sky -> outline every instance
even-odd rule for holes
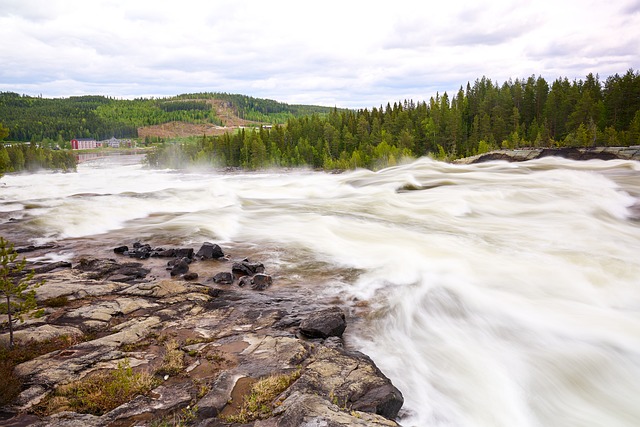
[[[308,104],[355,108],[368,108],[407,99],[421,101],[446,91],[451,93],[483,76],[497,83],[540,75],[550,82],[557,78],[584,79],[588,73],[599,74],[601,81],[614,74],[640,69],[640,0],[540,0],[532,1],[494,0],[474,1],[448,0],[364,0],[261,0],[0,0],[0,90],[45,97],[65,97],[77,95],[104,95],[118,98],[159,97],[198,92],[224,92],[241,94],[295,104]]]

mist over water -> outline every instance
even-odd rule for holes
[[[406,401],[399,421],[406,426],[640,426],[640,166],[639,162],[609,161],[576,162],[552,158],[523,163],[494,162],[476,165],[453,165],[421,159],[413,163],[376,172],[362,170],[335,175],[308,171],[251,173],[148,171],[135,162],[104,158],[81,164],[77,173],[4,176],[0,181],[0,219],[35,242],[55,241],[114,233],[146,239],[155,246],[161,239],[196,245],[206,240],[224,244],[246,244],[274,248],[266,268],[305,286],[311,274],[327,283],[320,293],[339,296],[347,308],[365,300],[370,312],[348,327],[348,344],[367,353],[403,393]],[[353,274],[335,275],[337,270]]]

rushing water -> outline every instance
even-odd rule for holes
[[[140,237],[156,245],[162,240],[195,245],[203,241],[268,248],[267,268],[289,281],[324,283],[322,294],[339,298],[355,313],[368,313],[348,331],[349,345],[367,352],[406,397],[400,421],[405,426],[607,426],[639,426],[640,418],[640,163],[621,161],[576,162],[553,158],[523,163],[488,163],[468,166],[439,163],[426,159],[378,172],[358,171],[336,175],[312,172],[231,173],[151,171],[121,159],[101,159],[81,164],[77,173],[4,176],[0,182],[0,212],[5,228],[37,243],[109,236],[118,239]]]

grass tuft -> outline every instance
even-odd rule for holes
[[[138,395],[148,394],[157,385],[157,381],[151,374],[144,372],[134,373],[127,360],[119,363],[117,369],[109,372],[101,372],[72,383],[58,387],[51,398],[44,403],[44,413],[48,415],[64,411],[101,415],[129,401]]]
[[[252,387],[250,392],[244,397],[242,405],[238,413],[234,415],[230,415],[223,417],[224,421],[235,423],[247,423],[255,420],[268,418],[272,415],[273,409],[273,401],[295,381],[300,377],[300,371],[296,371],[290,374],[275,374],[264,378],[256,382]]]
[[[184,362],[184,352],[179,347],[179,343],[174,339],[165,342],[165,353],[162,364],[156,373],[161,374],[175,375],[183,371],[185,363]]]

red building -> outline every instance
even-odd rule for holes
[[[87,138],[76,138],[78,139],[73,139],[69,142],[71,142],[71,148],[74,149],[89,149],[98,147],[98,143],[95,139]]]

